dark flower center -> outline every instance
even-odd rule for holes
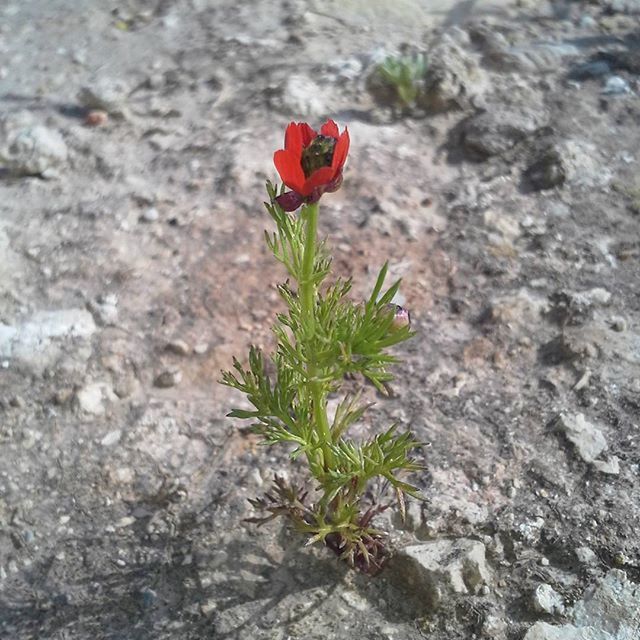
[[[302,153],[301,164],[305,177],[310,177],[319,168],[331,166],[336,142],[335,138],[328,136],[318,135]]]

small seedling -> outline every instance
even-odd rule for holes
[[[374,81],[379,83],[391,93],[395,101],[395,105],[405,111],[415,108],[421,91],[422,91],[427,70],[427,62],[424,54],[417,54],[413,55],[389,56],[376,67],[373,73]]]
[[[350,142],[346,128],[341,135],[335,122],[327,121],[318,135],[307,123],[291,123],[286,132],[284,150],[277,151],[273,159],[284,183],[280,190],[268,182],[266,208],[277,230],[266,233],[266,242],[273,255],[285,268],[290,279],[277,287],[287,311],[278,315],[273,328],[277,343],[275,351],[268,359],[258,347],[251,347],[247,364],[234,359],[234,371],[223,372],[222,383],[245,393],[253,409],[234,409],[228,416],[252,420],[254,429],[267,445],[284,444],[291,446],[291,458],[305,460],[313,482],[309,488],[287,484],[282,478],[276,478],[273,491],[251,503],[265,514],[252,520],[260,524],[281,515],[290,518],[297,530],[308,536],[308,543],[322,542],[352,566],[371,574],[378,572],[388,555],[384,533],[373,525],[372,519],[390,505],[372,502],[367,490],[377,478],[391,488],[403,512],[405,494],[415,495],[418,489],[400,478],[400,474],[423,468],[410,455],[419,444],[409,433],[399,433],[395,424],[362,443],[349,437],[349,431],[371,405],[363,401],[361,392],[345,394],[332,416],[327,411],[328,395],[338,393],[346,377],[356,376],[373,384],[382,394],[392,377],[387,368],[398,360],[388,350],[413,336],[407,311],[391,303],[401,283],[397,281],[385,290],[386,264],[381,269],[372,292],[364,303],[350,300],[351,280],[338,278],[329,284],[331,260],[325,241],[318,241],[319,200],[324,193],[339,189]]]

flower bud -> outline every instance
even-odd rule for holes
[[[392,324],[391,326],[392,330],[398,330],[404,327],[410,327],[411,322],[410,315],[408,310],[399,305],[393,304],[389,304],[388,306],[390,310],[394,313]]]

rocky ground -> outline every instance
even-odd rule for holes
[[[640,455],[640,240],[640,6],[636,0],[598,0],[566,3],[381,0],[234,2],[230,0],[28,1],[7,0],[0,7],[0,636],[8,638],[189,638],[455,640],[635,640],[640,638]],[[425,441],[426,472],[414,477],[426,500],[410,504],[407,521],[383,514],[398,553],[382,574],[373,579],[351,572],[322,548],[307,548],[279,522],[258,528],[243,521],[253,513],[247,499],[266,491],[275,473],[297,474],[284,449],[257,447],[255,438],[223,415],[243,400],[217,384],[220,371],[252,343],[271,345],[269,325],[279,305],[273,285],[284,276],[263,247],[265,179],[276,179],[271,158],[290,119],[321,123],[327,116],[350,128],[352,150],[342,190],[323,199],[321,227],[334,251],[336,272],[355,275],[357,295],[364,295],[387,257],[420,334],[404,348],[392,399],[380,399],[359,431],[373,432],[398,419]],[[416,107],[401,112],[371,87],[370,76],[384,56],[401,50],[426,53],[428,72]]]

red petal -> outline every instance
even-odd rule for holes
[[[298,156],[301,154],[303,146],[301,133],[298,124],[291,122],[287,127],[285,134],[285,141],[284,145],[286,150],[291,152]]]
[[[305,183],[305,177],[300,162],[300,158],[289,150],[279,150],[274,153],[274,163],[279,174],[284,184],[294,191],[301,193]]]
[[[334,150],[331,167],[336,173],[341,170],[346,160],[350,144],[350,136],[346,127],[344,131],[340,136]]]
[[[329,119],[326,123],[322,125],[320,133],[325,136],[330,137],[334,137],[332,138],[338,139],[339,135],[339,130],[337,124],[333,120]]]
[[[327,185],[333,180],[336,174],[335,170],[331,167],[325,167],[318,169],[308,178],[304,184],[303,190],[299,192],[305,197],[311,195],[314,190],[315,189],[322,186]]]
[[[309,145],[311,141],[317,137],[317,132],[306,123],[297,123],[301,134],[302,144],[303,148],[305,148]]]

